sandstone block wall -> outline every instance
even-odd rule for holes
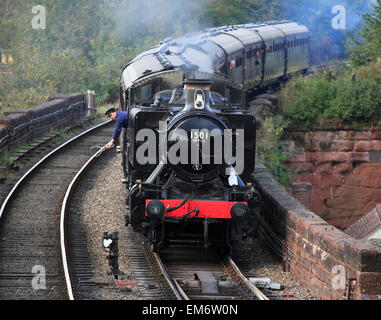
[[[325,221],[342,230],[346,228],[376,207],[381,201],[381,128],[367,128],[351,129],[308,131],[296,130],[288,132],[288,138],[293,141],[294,150],[298,150],[287,164],[292,168],[300,170],[295,184],[289,191],[308,208],[322,217]],[[304,187],[305,191],[301,191]]]

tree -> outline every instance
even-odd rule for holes
[[[372,5],[373,11],[363,15],[363,21],[361,25],[361,29],[357,32],[351,33],[346,44],[347,48],[347,52],[353,65],[356,66],[364,66],[376,61],[381,54],[381,4],[378,0],[377,4]]]
[[[331,41],[339,47],[340,53],[341,40],[345,38],[345,32],[331,29],[332,3],[326,0],[317,0],[312,3],[308,0],[125,0],[39,0],[38,4],[46,7],[46,30],[34,30],[31,23],[34,16],[31,9],[37,4],[27,0],[0,0],[0,49],[11,50],[15,63],[10,67],[13,74],[0,74],[0,100],[3,106],[10,107],[26,105],[25,100],[33,104],[44,100],[49,93],[96,90],[98,102],[111,101],[116,94],[109,93],[117,90],[120,72],[125,65],[138,54],[154,46],[167,37],[180,37],[187,33],[224,25],[254,23],[274,20],[291,19],[305,24],[310,28],[315,47],[324,47],[324,41]],[[352,11],[363,12],[371,0],[342,0],[352,21]],[[365,46],[365,52],[376,52],[380,46],[375,43]],[[360,49],[353,47],[352,50],[363,54],[363,42]],[[364,39],[371,38],[371,34],[365,34]],[[368,17],[370,25],[375,23]],[[328,44],[327,48],[331,49],[334,45]],[[335,56],[328,52],[328,57]]]

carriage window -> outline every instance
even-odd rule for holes
[[[236,62],[236,67],[237,67],[241,66],[243,62],[243,58],[241,57],[237,59]]]

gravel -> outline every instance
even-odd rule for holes
[[[94,280],[99,286],[104,288],[95,299],[110,300],[141,300],[142,298],[136,286],[137,285],[119,285],[127,283],[135,283],[136,280],[126,254],[126,244],[122,239],[127,229],[124,224],[126,211],[125,200],[127,196],[127,191],[125,187],[121,182],[123,175],[121,163],[122,159],[121,154],[117,154],[115,148],[105,155],[106,161],[102,161],[101,164],[96,164],[96,170],[91,170],[86,179],[86,183],[82,183],[77,195],[82,201],[78,211],[87,234],[87,243],[89,253],[93,267]],[[107,258],[107,254],[101,244],[101,237],[104,231],[111,232],[115,230],[119,230],[119,266],[120,274],[116,281],[111,273]]]
[[[242,269],[247,277],[269,278],[273,284],[280,284],[283,289],[270,291],[275,296],[279,299],[290,300],[315,300],[315,297],[310,294],[309,290],[302,285],[302,284],[292,273],[283,271],[283,264],[266,246],[261,239],[256,239],[250,247],[251,248],[243,248],[246,255],[244,263],[242,263]],[[241,267],[240,263],[237,264]]]

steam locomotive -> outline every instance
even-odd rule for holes
[[[151,49],[140,54],[128,64],[122,72],[120,93],[121,109],[128,111],[128,127],[123,129],[122,140],[123,170],[128,191],[126,225],[131,224],[134,231],[143,234],[156,250],[174,243],[198,243],[207,247],[213,245],[229,249],[233,241],[246,241],[256,230],[256,216],[261,206],[260,196],[255,188],[254,174],[255,164],[256,120],[245,108],[245,93],[278,80],[290,74],[307,69],[309,65],[309,32],[307,28],[294,22],[284,21],[215,28],[176,39],[167,39]]]

